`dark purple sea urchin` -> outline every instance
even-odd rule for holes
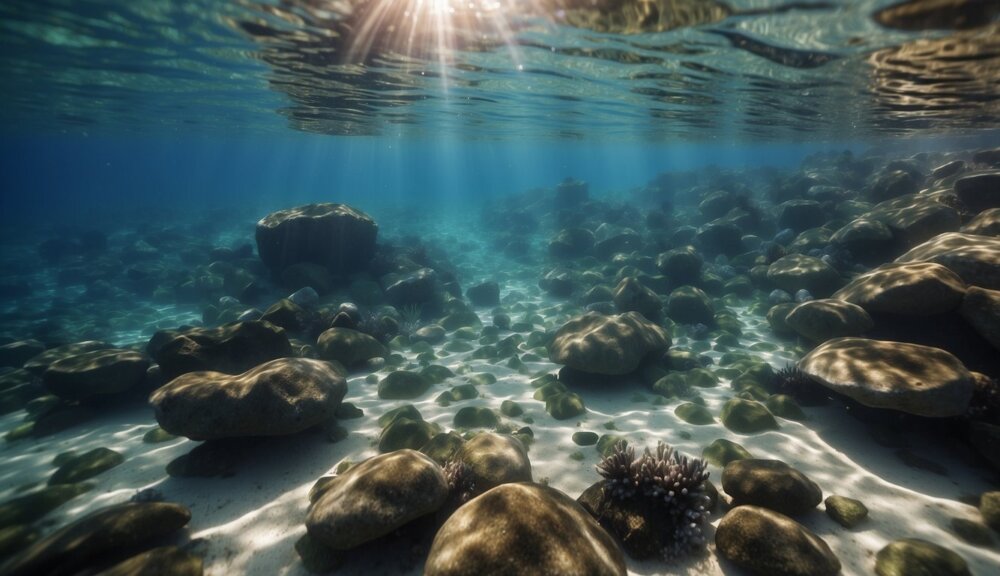
[[[655,454],[647,448],[641,457],[636,458],[634,450],[623,441],[616,444],[611,453],[601,460],[597,467],[598,473],[605,478],[606,485],[605,492],[606,496],[617,500],[642,499],[642,503],[661,518],[671,533],[664,537],[663,557],[669,560],[702,548],[705,544],[703,529],[707,523],[709,499],[705,492],[705,483],[709,476],[705,461],[695,458],[690,459],[677,453],[673,448],[663,443],[658,443]]]

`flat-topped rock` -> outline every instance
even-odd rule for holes
[[[378,226],[368,215],[347,205],[332,203],[319,203],[273,212],[259,221],[256,227],[256,239],[259,256],[267,267],[278,273],[290,265],[302,262],[310,262],[324,266],[334,275],[341,275],[362,269],[374,255]]]
[[[785,324],[805,338],[814,342],[820,342],[833,338],[848,336],[859,336],[872,328],[874,324],[867,312],[861,306],[833,298],[828,299],[812,300],[798,305],[785,316]]]
[[[665,353],[670,345],[670,339],[662,328],[650,322],[634,311],[609,317],[592,312],[570,320],[558,330],[549,349],[550,360],[580,371],[594,374],[621,375],[634,371],[644,359],[653,354]]]
[[[156,419],[164,431],[196,440],[292,434],[332,420],[347,390],[346,381],[334,365],[318,360],[299,358],[284,358],[268,362],[236,376],[207,371],[186,373],[155,391],[150,398]]]
[[[899,263],[912,262],[933,262],[943,265],[958,275],[967,284],[996,290],[1000,288],[1000,238],[952,232],[939,235],[917,246],[894,260]]]
[[[232,322],[215,328],[194,328],[182,331],[160,331],[153,335],[146,349],[159,365],[164,377],[169,380],[187,372],[202,371],[214,371],[229,374],[239,374],[272,359],[292,356],[293,352],[287,336],[283,329],[268,322],[260,321]]]
[[[960,305],[967,287],[960,277],[946,267],[932,262],[912,262],[914,263],[887,264],[859,276],[833,294],[833,298],[856,304],[870,313],[881,313],[922,316],[943,313],[953,310]]]
[[[46,388],[55,395],[65,399],[78,400],[100,395],[117,394],[129,391],[143,383],[150,363],[146,355],[133,350],[117,349],[108,349],[82,353],[54,361],[43,374],[43,382]]]
[[[819,297],[825,297],[831,294],[843,283],[839,273],[827,263],[818,258],[796,254],[792,254],[778,259],[768,267],[767,279],[779,288],[793,294],[802,289],[806,290]]]
[[[798,367],[812,379],[830,389],[871,407],[891,409],[927,417],[946,417],[964,414],[973,395],[974,377],[958,359],[946,351],[916,344],[855,338],[839,338],[823,343],[799,361]]]

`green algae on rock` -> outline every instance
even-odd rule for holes
[[[867,518],[869,512],[867,508],[861,501],[838,495],[830,495],[824,502],[827,515],[845,528],[852,528],[856,526]]]
[[[702,454],[704,459],[712,464],[720,467],[724,467],[731,462],[743,459],[748,459],[753,457],[749,451],[739,444],[726,439],[717,439],[704,449]]]
[[[764,405],[758,402],[741,398],[733,398],[724,405],[720,417],[725,426],[732,431],[744,434],[753,434],[770,430],[777,430],[779,426],[773,416]]]
[[[825,542],[802,525],[781,513],[757,506],[745,505],[731,509],[721,520],[715,534],[716,545],[720,555],[753,574],[780,576],[833,576],[841,571],[841,563]]]
[[[971,574],[964,559],[953,551],[922,539],[906,538],[894,541],[882,548],[876,555],[875,572],[878,576],[911,576],[915,574],[925,574],[937,576],[970,576]]]
[[[101,447],[82,454],[73,456],[62,463],[49,479],[49,485],[74,484],[93,477],[123,463],[125,459],[123,455],[110,449]]]

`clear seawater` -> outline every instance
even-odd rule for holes
[[[523,299],[544,312],[543,330],[555,330],[566,317],[558,303],[540,292],[536,281],[551,267],[544,246],[555,229],[505,229],[489,215],[517,211],[570,177],[587,182],[591,197],[640,215],[663,201],[694,205],[697,187],[734,181],[754,198],[766,200],[770,183],[837,153],[899,159],[1000,146],[1000,13],[995,1],[941,2],[941,10],[899,14],[895,0],[802,1],[768,0],[471,0],[3,0],[0,11],[0,344],[34,337],[49,346],[94,338],[138,349],[157,330],[205,324],[204,313],[223,293],[209,290],[195,298],[163,298],[128,273],[207,267],[209,250],[253,245],[255,222],[273,211],[319,201],[350,204],[379,222],[379,240],[402,246],[420,245],[455,271],[463,288],[486,279],[500,280],[505,306]],[[207,556],[207,573],[266,573],[232,526],[205,512],[230,496],[217,484],[190,489],[163,482],[163,458],[148,458],[136,484],[117,479],[99,503],[118,503],[136,489],[155,485],[179,500],[203,489],[206,501],[194,504],[196,533],[225,543],[192,548]],[[361,441],[355,453],[334,452],[312,467],[288,464],[299,475],[266,493],[276,499],[298,488],[286,511],[301,536],[303,488],[342,460],[372,456],[371,446]],[[38,247],[50,239],[74,239],[93,230],[105,236],[111,257],[43,260]],[[559,462],[561,452],[545,448],[545,422],[538,422],[535,473],[575,496],[595,478],[591,452],[578,475],[560,480],[540,463]],[[128,411],[108,415],[131,456],[144,452],[139,437],[156,422],[142,409],[138,421]],[[2,500],[45,478],[40,455],[0,474]],[[85,422],[33,450],[47,458],[75,446],[108,445]],[[945,498],[940,484],[910,483],[897,462],[878,471],[890,483]],[[290,572],[299,574],[290,536],[273,536]],[[771,342],[766,323],[741,309],[756,342]],[[846,574],[865,564],[862,551],[842,546]],[[767,357],[776,369],[802,352],[791,345]],[[524,235],[530,254],[503,253],[512,235]],[[998,561],[994,550],[968,559],[980,570]],[[20,414],[4,416],[3,433],[18,426]],[[382,409],[360,400],[370,422]],[[831,449],[812,436],[804,451]],[[199,509],[219,524],[197,525]],[[349,430],[357,436],[378,434],[375,427]],[[268,286],[268,296],[281,298],[281,287]],[[60,521],[75,518],[75,509],[61,511]],[[683,448],[700,452],[700,436]],[[539,359],[535,371],[557,368]],[[190,447],[173,444],[171,458]],[[639,571],[666,573],[655,564]]]

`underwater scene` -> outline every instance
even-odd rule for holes
[[[0,576],[461,575],[990,576],[1000,568],[1000,1],[981,0],[3,0],[0,14]]]

